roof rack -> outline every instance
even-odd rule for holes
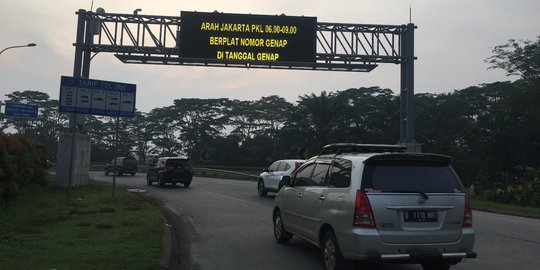
[[[336,143],[332,144],[329,144],[323,147],[319,155],[326,154],[351,153],[388,153],[386,152],[397,153],[406,152],[407,147],[403,145],[397,145],[375,144],[367,144],[345,143]]]

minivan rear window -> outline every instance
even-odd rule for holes
[[[464,189],[453,169],[449,165],[437,162],[410,160],[404,160],[394,161],[376,161],[365,164],[362,180],[362,186],[364,190],[371,190],[381,192],[406,192],[447,193],[462,192]]]

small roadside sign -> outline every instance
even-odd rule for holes
[[[36,119],[38,116],[38,107],[37,105],[25,104],[10,102],[9,101],[5,103],[5,116],[8,117],[18,117]]]
[[[80,78],[64,76],[61,76],[60,99],[59,111],[61,112],[110,116],[134,117],[135,109],[136,85],[132,84]]]

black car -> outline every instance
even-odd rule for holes
[[[137,161],[135,158],[131,157],[116,157],[116,170],[115,169],[114,164],[115,160],[113,157],[113,160],[105,166],[105,175],[110,175],[108,174],[113,173],[116,171],[116,175],[129,174],[133,177],[135,175],[138,169]]]
[[[185,187],[189,187],[191,183],[193,177],[193,173],[192,166],[188,157],[161,157],[154,163],[149,166],[147,173],[147,184],[151,186],[153,182],[157,182],[160,187],[164,187],[166,183],[172,183],[174,186],[178,183],[182,183]]]

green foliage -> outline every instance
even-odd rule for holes
[[[503,203],[507,203],[524,206],[540,207],[540,170],[528,167],[524,168],[519,167],[515,169],[519,172],[513,177],[513,178],[509,185],[503,185],[489,189],[478,195],[479,198],[491,201]]]
[[[24,136],[10,136],[0,132],[0,204],[7,207],[10,203],[25,186],[31,183],[42,184],[46,184],[47,166],[46,152],[43,145],[31,140]]]
[[[514,39],[510,39],[507,44],[495,46],[493,50],[494,55],[486,60],[484,61],[491,64],[490,69],[500,68],[506,71],[508,75],[517,75],[526,80],[530,81],[539,80],[540,78],[540,35],[536,41],[524,40],[526,41],[517,41]]]
[[[4,118],[6,119],[0,129],[5,130],[8,126],[16,130],[20,134],[24,134],[28,137],[41,143],[45,146],[48,156],[47,158],[55,161],[57,149],[57,143],[60,132],[64,129],[64,125],[67,124],[68,118],[67,114],[60,114],[58,111],[58,100],[50,100],[48,94],[37,91],[16,91],[5,96],[13,102],[37,105],[40,111],[38,119],[31,121],[27,119],[15,118]]]
[[[174,100],[173,104],[156,108],[148,113],[137,112],[133,119],[119,119],[118,154],[136,153],[141,163],[157,156],[189,155],[195,164],[208,164],[264,167],[275,159],[296,158],[300,149],[309,155],[316,155],[325,144],[337,142],[372,143],[392,144],[399,141],[400,98],[390,90],[377,87],[361,87],[340,91],[313,93],[298,97],[297,103],[293,104],[278,96],[270,96],[252,101],[229,100],[224,98],[210,99],[185,98]],[[493,56],[486,60],[490,67],[505,69],[509,75],[520,75],[521,79],[514,82],[496,82],[440,94],[415,94],[416,119],[415,140],[422,144],[423,151],[451,155],[454,160],[453,165],[467,187],[475,185],[477,194],[490,194],[490,198],[520,202],[536,202],[540,194],[528,192],[535,186],[534,182],[523,182],[515,167],[540,168],[540,67],[540,37],[535,41],[514,41],[495,47]],[[48,95],[33,90],[6,95],[12,100],[39,104],[47,108],[47,117],[34,122],[28,122],[10,119],[5,125],[42,142],[52,157],[56,149],[56,139],[65,118],[52,110],[58,101],[48,99]],[[114,153],[114,141],[117,122],[113,118],[87,116],[86,129],[92,138],[92,161],[110,161]],[[16,188],[12,185],[5,185],[5,190]],[[4,154],[3,159],[13,158]],[[7,168],[4,174],[10,173]]]

